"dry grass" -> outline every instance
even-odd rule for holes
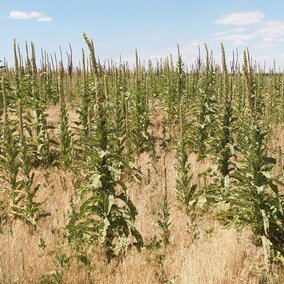
[[[192,246],[187,255],[186,260],[183,266],[182,275],[182,283],[258,283],[257,280],[250,276],[252,272],[257,270],[258,260],[257,256],[259,252],[256,248],[251,245],[248,232],[240,234],[234,230],[224,230],[219,229],[210,237],[200,240]]]
[[[43,208],[52,214],[40,221],[38,231],[31,233],[27,227],[21,223],[17,222],[0,234],[0,283],[6,284],[15,283],[39,283],[43,276],[49,277],[50,281],[45,283],[131,283],[135,284],[144,283],[172,283],[197,284],[210,283],[214,284],[259,283],[262,270],[261,255],[261,250],[253,245],[249,231],[238,232],[232,229],[223,229],[211,216],[199,217],[196,236],[187,232],[187,220],[184,214],[177,208],[174,190],[176,177],[175,162],[175,150],[171,149],[165,154],[159,146],[156,151],[160,157],[155,167],[151,162],[148,154],[143,154],[138,158],[137,163],[142,173],[142,180],[140,184],[134,183],[129,184],[130,195],[137,207],[139,213],[137,223],[137,227],[142,234],[146,244],[155,236],[159,236],[159,232],[155,224],[157,213],[161,206],[164,180],[163,175],[163,167],[167,165],[167,173],[171,219],[171,234],[170,243],[167,248],[157,250],[129,251],[124,259],[112,261],[109,265],[98,248],[94,249],[92,255],[91,270],[76,261],[71,261],[70,265],[62,266],[58,262],[64,254],[68,255],[73,254],[66,245],[64,238],[64,227],[68,219],[69,201],[75,190],[72,182],[75,178],[72,173],[67,173],[56,170],[46,171],[39,168],[36,172],[36,183],[41,183],[39,200],[46,200]],[[198,162],[193,154],[190,159],[194,173],[198,173],[213,165],[212,161]],[[161,138],[161,124],[162,114],[152,115],[153,131],[157,138]],[[49,110],[50,122],[55,125],[58,123],[58,107]],[[75,120],[77,115],[71,112],[70,119]],[[195,174],[195,181],[199,182]]]

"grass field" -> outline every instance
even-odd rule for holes
[[[15,65],[1,72],[0,103],[1,125],[0,142],[0,283],[224,283],[283,283],[284,230],[283,191],[284,76],[275,69],[265,72],[251,59],[248,49],[243,52],[241,65],[235,60],[227,62],[222,44],[222,65],[217,65],[205,45],[205,58],[198,58],[193,65],[187,67],[177,47],[178,61],[174,62],[171,56],[143,66],[136,51],[136,64],[133,68],[126,63],[99,62],[95,54],[93,42],[84,34],[87,47],[79,67],[73,65],[71,52],[67,55],[69,63],[65,67],[62,60],[43,52],[39,61],[35,56],[35,45],[28,45],[24,55],[14,43]]]

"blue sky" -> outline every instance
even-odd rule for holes
[[[83,31],[95,41],[96,53],[102,61],[108,57],[118,61],[119,55],[133,63],[135,47],[141,56],[144,59],[168,56],[171,53],[176,54],[176,43],[180,45],[184,59],[188,65],[194,62],[197,55],[197,49],[200,44],[202,51],[205,42],[211,50],[212,49],[218,62],[220,56],[220,42],[224,43],[227,54],[231,56],[233,50],[238,49],[241,55],[244,48],[248,47],[253,58],[263,64],[264,60],[271,67],[274,58],[278,66],[284,67],[284,1],[278,0],[201,0],[197,1],[187,0],[61,0],[0,0],[0,60],[6,58],[11,65],[13,61],[13,39],[15,38],[22,48],[26,41],[33,41],[38,51],[42,48],[49,53],[58,53],[60,45],[65,54],[70,42],[73,48],[74,58],[76,62],[80,60],[81,48],[86,47],[82,35]]]

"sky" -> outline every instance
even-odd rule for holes
[[[59,46],[63,51],[64,57],[71,43],[75,64],[80,61],[82,48],[87,48],[82,35],[84,31],[94,41],[96,54],[102,61],[108,59],[118,61],[120,56],[133,64],[136,48],[142,59],[148,60],[177,54],[177,44],[179,44],[184,60],[187,65],[194,63],[198,53],[198,45],[204,55],[204,43],[214,52],[217,63],[220,59],[220,43],[224,44],[227,56],[231,58],[233,51],[237,50],[241,58],[244,48],[249,48],[252,58],[262,65],[273,66],[274,58],[278,67],[284,68],[284,1],[280,0],[149,0],[35,0],[0,0],[0,60],[6,59],[9,65],[13,65],[13,42],[15,38],[24,53],[25,42],[34,42],[38,55],[42,48],[51,54],[59,53]]]

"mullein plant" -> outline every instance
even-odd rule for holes
[[[73,77],[74,73],[73,66],[73,53],[71,45],[69,44],[70,53],[69,54],[67,53],[68,62],[67,73],[67,95],[68,101],[71,105],[71,103],[73,96]]]
[[[267,85],[271,87],[267,90],[271,96],[267,96],[267,109],[268,107],[267,115],[268,119],[273,122],[277,123],[281,122],[281,120],[283,117],[283,100],[282,102],[283,96],[283,91],[281,81],[283,74],[277,72],[275,65],[274,67],[270,72],[270,78],[269,78],[271,82],[272,83]]]
[[[3,200],[9,200],[4,203],[5,211],[2,217],[2,219],[9,217],[15,217],[14,207],[19,203],[17,191],[19,187],[18,176],[20,165],[18,158],[19,149],[15,132],[15,122],[10,120],[8,112],[8,104],[6,90],[6,81],[4,75],[2,78],[3,111],[2,132],[1,139],[0,166],[2,174],[1,178],[4,182],[3,190],[1,189],[2,194],[7,197]]]
[[[72,144],[72,133],[69,125],[67,108],[65,100],[64,89],[63,80],[64,82],[64,69],[63,64],[61,61],[60,67],[59,84],[60,106],[60,157],[59,164],[66,170],[68,169],[72,160],[73,153]]]
[[[31,103],[35,109],[34,122],[35,136],[35,152],[37,163],[41,166],[46,167],[51,165],[52,161],[52,156],[50,148],[51,138],[50,140],[48,130],[52,128],[47,124],[47,116],[45,112],[46,106],[46,102],[44,99],[41,86],[42,77],[46,75],[45,72],[39,75],[37,71],[36,59],[35,54],[35,47],[33,43],[31,43],[31,47],[32,55],[30,60],[31,64],[31,70],[29,76],[29,94],[31,98]]]
[[[17,205],[18,206],[14,205],[13,210],[16,216],[20,218],[35,228],[36,228],[36,222],[42,215],[39,214],[41,208],[42,202],[35,201],[36,195],[40,187],[39,185],[35,185],[34,182],[35,173],[32,171],[31,162],[31,153],[28,152],[28,148],[26,144],[26,141],[23,117],[23,112],[21,100],[19,100],[18,103],[19,130],[19,157],[21,177],[18,182],[19,186],[17,190],[18,196],[19,201]]]
[[[82,57],[81,82],[80,80],[81,85],[79,95],[80,93],[80,99],[79,106],[76,110],[79,116],[79,121],[75,122],[76,126],[75,131],[75,137],[77,136],[78,138],[74,140],[75,154],[79,162],[83,161],[87,162],[90,150],[92,152],[91,141],[95,131],[94,126],[94,122],[95,120],[94,113],[96,102],[96,96],[95,91],[93,87],[93,81],[88,73],[88,69],[85,57],[85,53],[82,48]]]
[[[165,59],[164,66],[161,66],[161,75],[159,79],[160,91],[160,98],[163,102],[163,104],[165,111],[165,117],[163,123],[163,140],[161,144],[164,147],[170,143],[173,139],[176,127],[179,123],[179,114],[180,108],[179,108],[181,100],[183,100],[183,103],[188,103],[188,96],[186,90],[186,76],[185,67],[180,50],[179,46],[177,46],[178,56],[176,67],[174,67],[172,57]]]
[[[59,90],[58,92],[59,86],[58,78],[59,76],[59,70],[56,55],[48,55],[45,51],[41,49],[41,58],[39,68],[37,68],[38,73],[42,74],[41,77],[40,84],[41,96],[43,100],[46,104],[50,103],[54,105],[58,103],[59,101]]]
[[[236,66],[236,72],[234,75],[233,89],[234,93],[234,98],[232,102],[233,104],[233,108],[235,109],[237,120],[237,125],[238,123],[240,129],[242,129],[244,124],[245,124],[247,111],[246,100],[246,95],[245,86],[243,78],[243,76],[240,65],[236,62],[235,64]],[[239,132],[235,133],[237,137],[237,140],[239,140]]]
[[[20,99],[23,97],[26,107],[30,107],[29,87],[26,76],[19,66],[18,56],[16,50],[16,44],[14,49],[15,53],[15,85],[12,89],[14,96],[9,98],[7,95],[7,85],[4,75],[2,79],[3,107],[3,126],[1,156],[0,162],[3,174],[2,178],[4,181],[4,192],[6,193],[8,206],[7,211],[7,215],[13,219],[20,219],[35,227],[41,203],[34,202],[39,186],[34,184],[34,173],[32,173],[32,159],[33,153],[31,144],[31,118],[28,114],[24,119],[23,110],[23,104]],[[18,121],[12,121],[9,117],[9,106],[16,106],[17,103],[17,108],[13,111],[19,119]],[[32,72],[28,69],[32,66],[29,62],[27,69]]]
[[[216,88],[216,78],[213,60],[212,57],[210,61],[210,59],[208,50],[206,45],[205,49],[206,53],[205,69],[202,73],[201,64],[198,60],[198,71],[197,69],[199,80],[198,78],[199,91],[195,105],[195,123],[193,133],[193,138],[195,142],[195,147],[200,159],[204,159],[209,151],[210,153],[210,143],[215,135],[216,127],[215,120],[216,122],[217,104],[217,100],[215,86]]]
[[[113,121],[115,127],[113,130],[114,134],[113,139],[113,151],[119,156],[124,156],[126,161],[127,159],[130,163],[132,159],[130,154],[131,150],[127,147],[131,147],[131,142],[128,137],[129,130],[128,117],[128,97],[125,77],[122,71],[121,67],[115,70],[114,89],[114,103],[115,101],[114,110],[114,117],[115,121]],[[123,171],[125,170],[124,164],[119,162],[117,166]]]
[[[165,167],[163,172],[164,178],[164,185],[163,198],[162,202],[161,207],[158,213],[158,219],[156,223],[157,226],[160,231],[161,241],[162,239],[162,244],[166,247],[170,244],[171,228],[170,211],[170,207],[168,197],[167,173],[166,167]]]
[[[121,162],[124,158],[114,154],[111,148],[111,136],[109,130],[109,114],[106,107],[107,87],[102,87],[107,85],[106,79],[99,71],[95,74],[97,111],[96,118],[96,128],[95,139],[93,139],[93,149],[88,166],[89,172],[87,176],[87,182],[85,186],[79,189],[77,195],[78,199],[76,203],[72,206],[73,210],[69,223],[67,226],[69,242],[74,246],[77,252],[86,253],[86,248],[91,249],[96,245],[101,244],[105,250],[106,256],[109,261],[113,258],[122,254],[129,248],[133,246],[140,248],[143,246],[143,241],[141,236],[134,224],[137,213],[136,209],[129,197],[127,188],[124,182],[121,178],[121,171],[114,167],[118,158]],[[85,35],[85,39],[90,49],[92,65],[93,70],[100,70],[93,64],[96,64],[95,58],[92,58],[92,53],[94,56],[94,46],[89,39]]]
[[[179,139],[177,144],[176,153],[176,168],[178,175],[176,181],[176,196],[178,203],[178,207],[182,210],[184,210],[186,215],[189,219],[188,226],[189,224],[189,230],[193,230],[196,215],[195,209],[198,201],[197,190],[197,185],[193,181],[193,175],[191,172],[191,166],[189,162],[189,151],[188,130],[185,113],[184,99],[182,98],[180,101],[180,105],[179,122],[180,120],[179,129]]]
[[[245,50],[244,57],[243,73],[246,89],[246,94],[248,102],[248,113],[251,123],[247,122],[246,128],[241,130],[246,132],[243,135],[243,139],[240,143],[241,160],[240,165],[234,175],[234,180],[231,182],[230,189],[226,198],[229,203],[229,208],[224,212],[223,217],[224,223],[242,227],[249,226],[255,234],[258,241],[262,244],[268,265],[276,256],[283,259],[284,253],[283,247],[284,237],[284,227],[283,196],[280,194],[279,185],[284,186],[281,182],[272,176],[271,172],[276,163],[275,159],[268,155],[268,147],[269,129],[264,122],[263,113],[264,106],[262,94],[257,93],[256,88],[253,70],[250,65],[249,60],[249,54]]]
[[[53,57],[51,57],[51,64],[50,62],[46,63],[47,65],[44,64],[41,68],[42,74],[40,83],[41,85],[41,91],[43,99],[46,103],[51,103],[55,105],[60,101],[59,90],[59,69],[58,71],[57,62],[55,67],[53,60]]]
[[[145,151],[154,152],[155,150],[155,144],[154,137],[149,134],[148,130],[151,125],[149,117],[149,107],[147,101],[147,97],[145,96],[145,92],[143,78],[144,75],[141,68],[137,51],[136,52],[136,62],[135,75],[133,79],[132,94],[130,98],[131,118],[130,117],[131,128],[131,132],[128,134],[132,135],[132,142],[135,148],[136,155],[138,155]]]
[[[216,159],[217,163],[216,167],[209,168],[204,174],[210,178],[211,182],[207,185],[203,187],[203,192],[205,195],[207,206],[211,207],[214,204],[218,204],[226,203],[226,195],[230,189],[230,181],[234,173],[235,167],[236,152],[237,152],[236,140],[234,136],[235,131],[236,117],[233,104],[233,82],[235,74],[235,61],[232,62],[232,66],[231,74],[228,74],[225,52],[223,44],[221,45],[222,61],[222,68],[220,80],[219,97],[218,101],[220,102],[217,124],[213,148],[214,148],[213,155]]]
[[[81,97],[80,106],[78,110],[77,108],[77,112],[79,115],[79,121],[78,125],[80,125],[82,133],[80,136],[87,137],[90,133],[90,118],[89,120],[90,114],[90,106],[91,102],[90,95],[90,89],[88,83],[87,71],[86,66],[85,53],[83,49],[82,50],[82,78]]]
[[[234,168],[234,163],[233,165],[232,158],[234,157],[236,148],[233,135],[234,129],[234,123],[236,119],[233,108],[233,88],[232,84],[234,77],[234,71],[233,69],[229,77],[227,68],[225,52],[223,44],[221,45],[222,55],[222,90],[221,88],[222,96],[221,113],[220,126],[217,133],[218,138],[217,143],[218,169],[221,175],[221,187],[225,187],[225,179],[229,177]]]
[[[164,136],[167,136],[169,140],[171,140],[173,135],[172,134],[177,114],[177,106],[176,101],[177,97],[175,94],[175,89],[173,77],[173,71],[170,64],[169,58],[167,57],[165,61],[164,72],[165,83],[164,90],[164,100],[163,104],[165,108],[166,113],[165,122],[165,133],[167,133],[168,134]]]
[[[23,97],[24,105],[28,108],[31,106],[29,90],[29,85],[28,78],[29,74],[25,74],[22,65],[22,61],[20,51],[17,52],[16,44],[14,41],[15,71],[15,84],[12,91],[14,96],[10,100],[11,105],[15,108],[13,112],[17,114],[19,121],[14,124],[12,129],[8,115],[8,109],[7,98],[4,84],[3,87],[3,97],[5,102],[4,106],[6,135],[5,141],[11,145],[6,144],[7,153],[10,158],[7,167],[11,169],[9,170],[10,174],[9,177],[11,188],[10,194],[11,198],[10,206],[11,210],[10,215],[15,218],[19,218],[34,226],[35,226],[35,220],[34,215],[37,211],[36,204],[33,200],[38,189],[33,190],[33,174],[26,180],[28,175],[30,174],[30,165],[32,158],[32,154],[28,155],[27,153],[32,153],[32,147],[31,138],[32,134],[31,125],[32,117],[28,112],[25,117],[25,132],[29,135],[28,140],[24,135],[24,121],[22,108],[22,104],[19,103]],[[27,62],[29,72],[31,72],[31,64]],[[14,148],[14,154],[8,154]],[[23,174],[24,178],[21,177]]]
[[[177,78],[178,76],[177,84],[176,89],[177,87],[176,95],[177,93],[177,108],[178,112],[177,115],[179,124],[184,125],[185,121],[186,114],[184,113],[186,108],[187,99],[186,88],[186,76],[184,68],[184,64],[182,58],[182,57],[179,46],[178,45],[178,50],[177,71]],[[183,127],[184,126],[180,127],[183,128]]]

